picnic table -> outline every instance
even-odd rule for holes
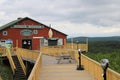
[[[60,55],[57,60],[58,60],[58,63],[62,62],[60,61],[63,60],[68,60],[70,64],[72,60],[72,56],[71,58],[70,54],[62,54],[64,53],[60,54]]]

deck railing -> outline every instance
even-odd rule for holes
[[[81,55],[82,59],[80,60],[82,60],[82,64],[84,67],[86,71],[87,71],[92,75],[98,80],[103,80],[103,79],[102,75],[103,71],[101,67],[100,63],[96,62],[95,60],[91,59],[84,55]],[[107,80],[120,80],[120,74],[116,72],[109,68],[107,70]],[[78,61],[78,51],[75,51],[75,55],[74,56],[77,61]]]
[[[34,51],[22,49],[18,48],[19,53],[20,52],[19,54],[23,57],[34,60],[36,61],[31,73],[28,79],[29,80],[38,80],[38,77],[40,70],[41,63],[42,59],[41,61],[42,57],[41,54],[37,52],[38,53],[34,53]],[[102,73],[102,69],[100,65],[101,64],[91,59],[84,55],[81,56],[82,65],[83,65],[85,70],[89,73],[95,77],[95,80],[103,80]],[[76,60],[77,62],[78,60],[78,51],[76,50],[67,49],[59,48],[54,48],[45,47],[41,48],[41,51],[45,54],[58,56],[59,55],[62,53],[70,53],[70,55],[72,55]],[[107,80],[120,80],[120,74],[114,71],[109,68],[107,70]]]
[[[6,49],[4,47],[0,47],[0,51],[1,55],[7,54],[6,53]]]
[[[18,53],[20,57],[21,56],[23,58],[25,58],[29,60],[34,60],[35,62],[35,64],[28,78],[28,80],[38,80],[39,76],[40,68],[42,61],[42,57],[40,52],[30,50],[19,48],[17,48],[16,51],[17,55]]]
[[[88,52],[88,43],[81,43],[77,44],[73,43],[74,44],[70,43],[67,43],[65,46],[66,49],[74,49],[75,50],[80,49],[84,51]]]
[[[0,75],[0,80],[2,80],[1,76]]]
[[[37,59],[33,68],[29,77],[28,76],[28,80],[38,80],[39,79],[39,75],[41,67],[42,59],[41,53],[40,53]]]
[[[89,72],[87,73],[89,73],[95,77],[95,79],[99,80],[103,80],[102,73],[103,72],[101,67],[100,63],[96,62],[95,60],[91,59],[86,56],[82,54],[81,56],[82,60],[81,58],[82,65],[83,65],[85,70]],[[42,50],[41,51],[45,54],[52,55],[60,55],[62,53],[68,53],[75,58],[78,63],[78,51],[77,50],[65,49],[59,48],[58,50],[58,48],[44,47],[40,49]],[[107,80],[120,80],[120,74],[116,72],[109,68],[107,70]]]
[[[16,68],[13,60],[12,57],[10,50],[11,49],[6,49],[6,54],[10,64],[11,68],[13,72],[14,75],[15,73]]]
[[[33,60],[36,61],[38,57],[38,56],[40,53],[36,51],[30,50],[19,48],[17,48],[16,51],[17,55],[18,53],[20,57],[21,55],[21,57],[29,60]]]
[[[20,57],[19,53],[16,53],[18,59],[22,68],[25,75],[26,75],[26,68],[21,56]]]

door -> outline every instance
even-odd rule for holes
[[[22,42],[22,48],[28,49],[32,50],[32,39],[23,39]]]

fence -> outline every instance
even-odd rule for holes
[[[19,48],[17,48],[16,51],[17,55],[18,53],[20,57],[21,56],[23,58],[25,58],[29,60],[33,60],[36,61],[38,57],[38,56],[40,53],[36,51],[30,50]]]
[[[72,49],[76,50],[80,49],[84,51],[88,52],[88,43],[84,44],[79,43],[81,44],[69,43],[67,43],[65,46],[66,49]]]
[[[95,77],[95,80],[103,80],[102,73],[103,72],[101,67],[100,63],[97,62],[91,59],[84,55],[81,56],[82,65],[83,65],[85,70],[93,76]],[[56,55],[56,56],[62,53],[68,53],[75,58],[78,63],[78,51],[76,50],[67,49],[57,48],[46,47],[42,47],[41,51],[45,54],[52,55]],[[120,80],[120,74],[114,71],[109,68],[107,70],[107,80]]]
[[[39,55],[34,66],[30,75],[28,78],[28,80],[38,80],[39,79],[40,67],[41,69],[42,57],[40,53]]]
[[[28,80],[38,80],[40,71],[40,67],[42,62],[42,58],[41,53],[34,51],[20,48],[17,48],[16,51],[17,54],[22,57],[30,60],[34,60],[35,62],[35,64],[28,78]]]
[[[0,75],[0,80],[2,80],[1,76]]]
[[[11,49],[6,49],[6,54],[10,64],[11,68],[13,72],[14,75],[15,73],[16,68],[13,60],[12,57],[10,50]]]
[[[36,61],[31,73],[28,79],[29,80],[38,80],[38,74],[40,71],[41,61],[42,57],[40,53],[29,50],[22,49],[18,48],[16,51],[17,53],[17,50],[19,54],[23,57],[34,60]],[[95,80],[103,80],[102,73],[102,69],[100,65],[101,64],[91,59],[84,55],[81,56],[82,65],[83,65],[85,70],[89,72],[87,73],[89,73],[95,77]],[[78,52],[79,51],[75,50],[68,49],[58,48],[42,47],[41,50],[44,54],[52,55],[57,56],[62,53],[68,53],[76,59],[77,62],[78,60]],[[109,68],[107,70],[107,80],[120,80],[120,74],[114,71]]]

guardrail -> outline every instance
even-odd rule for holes
[[[18,59],[22,68],[25,75],[26,75],[26,68],[21,56],[17,53],[16,54]]]
[[[38,57],[38,56],[40,53],[36,51],[30,50],[19,48],[17,48],[16,51],[17,55],[18,53],[20,57],[21,56],[23,58],[25,58],[29,60],[33,60],[36,61]]]
[[[0,47],[0,53],[1,55],[6,54],[6,49],[4,47]]]
[[[94,60],[93,60],[82,54],[81,56],[81,60],[82,64],[83,65],[85,70],[89,72],[87,73],[89,73],[95,77],[95,79],[99,80],[103,80],[102,73],[103,71],[101,67],[100,63],[99,63]],[[76,50],[67,49],[59,48],[43,47],[42,46],[41,50],[44,54],[53,55],[58,55],[62,53],[68,53],[75,58],[78,63],[78,51]],[[107,80],[120,80],[120,74],[116,72],[109,68],[107,70]]]
[[[66,49],[72,49],[76,50],[80,49],[84,51],[88,52],[88,43],[81,43],[77,44],[73,43],[67,43],[65,46]]]
[[[39,79],[40,67],[42,62],[42,58],[41,53],[40,53],[37,59],[33,68],[29,77],[28,76],[28,80],[38,80]]]
[[[92,75],[98,80],[103,80],[103,79],[102,75],[103,71],[101,67],[100,63],[98,63],[98,62],[94,60],[89,58],[86,56],[82,54],[81,57],[82,58],[81,61],[82,61],[82,65],[83,65],[85,70],[87,71]],[[112,70],[113,69],[108,68],[107,71],[107,80],[120,80],[120,74]],[[74,51],[74,56],[78,63],[78,51]]]
[[[16,68],[14,62],[12,58],[12,56],[10,52],[10,49],[6,49],[6,54],[10,64],[11,68],[13,72],[14,75],[15,73]]]
[[[67,53],[65,54],[71,53],[71,51],[70,53],[71,49],[60,48],[48,47],[43,47],[43,45],[40,49],[41,52],[45,54],[54,56],[58,56],[62,53]]]
[[[40,67],[42,62],[41,58],[42,60],[42,58],[41,54],[37,52],[35,53],[34,51],[22,49],[20,48],[19,47],[16,51],[16,52],[18,51],[21,56],[26,58],[31,59],[36,61],[31,73],[28,79],[29,80],[38,80],[38,74],[40,71]],[[96,80],[103,80],[102,73],[102,69],[100,65],[101,64],[93,60],[82,54],[81,57],[82,65],[83,65],[85,70],[89,72],[90,74],[94,76]],[[42,47],[41,50],[44,54],[53,55],[57,56],[62,53],[68,53],[76,59],[77,62],[78,60],[78,51],[76,50],[66,49],[60,48],[56,48]],[[107,80],[120,80],[120,74],[114,71],[109,68],[107,70]]]
[[[1,76],[0,75],[0,80],[2,80]]]
[[[29,74],[28,80],[38,80],[40,71],[40,67],[42,62],[42,57],[40,52],[30,50],[19,48],[17,48],[16,51],[17,54],[22,57],[30,60],[34,60],[35,62],[35,64],[32,70],[30,76]]]

